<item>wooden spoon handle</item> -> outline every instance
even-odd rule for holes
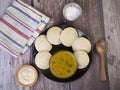
[[[100,81],[105,81],[106,80],[106,76],[105,67],[104,59],[104,55],[102,55],[101,58],[101,66],[100,77]]]

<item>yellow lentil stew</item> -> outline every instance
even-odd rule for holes
[[[67,51],[59,51],[53,55],[50,61],[50,70],[53,75],[58,78],[65,79],[70,77],[75,74],[75,73],[77,69],[77,62],[75,57],[71,52]]]

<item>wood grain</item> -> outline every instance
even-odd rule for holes
[[[65,20],[64,19],[62,14],[62,10],[65,4],[65,0],[39,0],[39,3],[38,0],[34,0],[33,6],[37,9],[41,11],[47,15],[51,18],[51,20],[48,26],[49,27],[56,24],[56,25],[59,24],[64,23]]]
[[[0,17],[2,17],[5,12],[7,8],[12,2],[13,1],[15,0],[0,0]],[[6,4],[6,2],[7,2],[7,3]]]
[[[28,50],[23,56],[24,57],[15,58],[13,57],[8,53],[2,49],[0,47],[0,71],[1,69],[0,76],[0,90],[31,90],[31,88],[24,88],[18,85],[15,80],[15,73],[18,67],[23,65],[24,64],[31,64],[31,59],[33,58],[32,53],[32,46],[31,49]],[[10,5],[12,1],[15,1],[13,0],[3,0],[5,1],[0,1],[0,5],[3,5],[1,6],[2,12],[0,9],[1,13],[0,14],[4,14],[6,10],[6,8]]]
[[[100,70],[100,59],[99,61],[100,57],[96,53],[95,47],[94,45],[96,44],[97,40],[103,37],[104,37],[104,26],[102,22],[103,22],[103,18],[101,14],[102,14],[102,1],[100,0],[81,0],[81,2],[78,1],[80,0],[74,0],[81,5],[83,12],[82,17],[80,19],[73,23],[74,26],[78,26],[84,33],[86,33],[90,40],[91,40],[93,47],[92,56],[93,54],[92,62],[90,67],[86,74],[81,78],[80,79],[76,81],[71,83],[71,88],[75,90],[80,90],[78,89],[87,90],[109,90],[109,87],[108,80],[104,82],[100,82],[99,80]]]
[[[40,1],[39,3],[38,0],[34,0],[33,6],[38,10],[39,10],[43,12],[47,14],[45,15],[48,15],[51,19],[51,20],[47,27],[49,27],[55,25],[60,24],[64,22],[64,19],[61,12],[62,12],[62,9],[65,4],[65,0],[43,0],[45,1],[41,0]],[[41,74],[40,75],[39,79],[40,78],[36,85],[34,86],[34,90],[39,90],[42,86],[42,90],[70,90],[69,87],[69,83],[57,83],[48,79]]]
[[[20,0],[27,4],[31,6],[33,1],[34,0]]]
[[[105,37],[107,41],[109,46],[108,47],[107,58],[108,66],[108,70],[109,74],[108,72],[109,77],[110,87],[111,90],[120,90],[120,42],[119,44],[120,38],[120,9],[119,11],[120,5],[120,1],[118,0],[103,0],[102,5],[103,3],[103,11],[104,19],[105,33]]]
[[[31,6],[32,6],[38,10],[41,11],[50,17],[51,19],[50,23],[48,24],[46,28],[50,27],[50,26],[63,23],[67,23],[75,26],[80,28],[89,38],[92,43],[93,47],[92,52],[92,56],[93,56],[91,65],[89,69],[85,75],[77,80],[72,82],[64,83],[60,83],[52,81],[48,79],[40,73],[39,74],[39,78],[37,83],[32,87],[28,88],[24,88],[18,85],[15,80],[15,72],[19,66],[21,66],[24,64],[30,64],[34,66],[35,66],[34,61],[33,51],[34,49],[34,43],[31,47],[23,56],[24,57],[20,57],[17,59],[13,57],[8,53],[2,49],[0,49],[0,71],[1,69],[0,76],[0,90],[8,90],[6,89],[13,90],[120,90],[120,61],[119,57],[120,55],[120,51],[119,53],[120,47],[120,42],[119,44],[120,38],[120,10],[119,11],[120,5],[120,1],[118,0],[21,0]],[[94,46],[99,38],[104,38],[108,43],[109,47],[108,48],[107,54],[105,58],[105,63],[107,74],[107,81],[103,82],[99,81],[100,58],[98,54],[97,54]],[[65,5],[70,2],[74,2],[79,4],[84,12],[80,18],[74,22],[69,22],[65,20],[62,14],[62,10]],[[10,3],[15,0],[0,0],[0,16],[1,16],[5,13],[6,9],[10,4]]]

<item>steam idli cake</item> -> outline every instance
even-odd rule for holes
[[[59,27],[55,26],[53,27],[51,27],[47,32],[47,38],[50,43],[54,45],[58,45],[62,42],[60,40],[60,35],[62,31],[63,30]]]
[[[78,38],[73,42],[72,47],[74,51],[78,51],[81,50],[86,52],[89,53],[91,49],[91,44],[89,40],[87,38],[83,37],[80,37]]]
[[[35,47],[38,52],[43,51],[50,51],[52,48],[52,46],[48,41],[45,35],[40,35],[35,41]]]
[[[42,51],[38,53],[35,57],[35,62],[36,66],[40,68],[41,69],[48,69],[49,67],[49,62],[52,55],[47,51]]]
[[[76,58],[78,63],[78,67],[79,69],[83,69],[83,68],[87,67],[90,61],[89,57],[87,53],[83,51],[78,51],[74,52],[74,54]]]
[[[60,39],[63,45],[67,47],[71,47],[74,40],[78,38],[78,34],[76,29],[72,27],[68,27],[66,28],[61,32]]]

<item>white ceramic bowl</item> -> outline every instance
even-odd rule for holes
[[[74,21],[79,18],[82,14],[82,10],[80,6],[78,4],[74,3],[70,3],[66,5],[63,9],[63,15],[66,20],[70,21]]]

